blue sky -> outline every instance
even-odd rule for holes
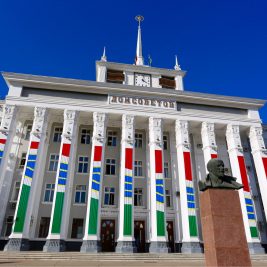
[[[137,24],[134,18],[137,14],[142,14],[145,18],[142,27],[143,53],[145,58],[151,55],[154,67],[173,68],[174,64],[174,55],[177,54],[182,68],[188,72],[184,80],[185,90],[208,93],[267,99],[267,0],[177,0],[153,1],[140,0],[98,1],[78,0],[74,1],[62,0],[26,0],[22,1],[8,0],[0,0],[0,23],[1,27],[0,50],[0,70],[3,71],[72,78],[91,80],[95,80],[95,61],[101,57],[103,46],[106,46],[108,61],[127,63],[132,64],[135,56]],[[6,95],[7,88],[2,78],[0,78],[0,95]],[[267,124],[267,105],[260,111],[263,121]]]

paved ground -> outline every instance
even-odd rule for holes
[[[18,267],[27,266],[27,267],[34,266],[40,267],[43,266],[73,266],[104,267],[109,266],[128,267],[155,267],[160,266],[164,267],[181,266],[204,266],[204,258],[203,254],[186,255],[184,254],[162,254],[158,255],[144,254],[126,254],[102,253],[94,255],[70,252],[56,253],[28,252],[10,253],[0,252],[0,267],[5,266],[20,266]],[[267,255],[254,255],[252,258],[252,264],[256,267],[267,267]]]

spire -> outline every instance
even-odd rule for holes
[[[102,61],[106,62],[107,60],[106,54],[106,50],[104,46],[103,54],[101,58],[101,62]]]
[[[175,55],[175,64],[174,69],[177,70],[181,70],[181,68],[179,64],[178,63],[177,55]]]
[[[144,17],[140,15],[136,16],[135,18],[138,22],[139,23],[138,28],[137,44],[136,51],[135,65],[144,65],[144,60],[142,54],[142,49],[141,32],[141,27],[140,25],[141,23],[144,19]]]

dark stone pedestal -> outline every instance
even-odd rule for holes
[[[168,248],[167,242],[162,242],[158,241],[156,242],[151,242],[149,248],[149,253],[168,253],[169,249]]]
[[[101,246],[99,241],[95,240],[84,240],[81,247],[80,252],[87,253],[97,253],[101,251]]]
[[[202,253],[202,249],[199,242],[183,242],[182,244],[181,251],[182,253],[187,254],[198,253]]]
[[[202,229],[204,244],[204,249],[206,264],[206,266],[251,266],[251,263],[248,246],[245,233],[238,191],[223,189],[209,189],[200,194],[200,205]]]
[[[4,251],[28,251],[29,249],[29,240],[27,239],[15,238],[11,238],[5,246],[4,249]]]
[[[43,248],[43,251],[46,252],[61,252],[65,251],[65,242],[64,240],[54,239],[48,239],[45,244]]]
[[[136,253],[137,251],[137,249],[134,241],[118,241],[115,251],[117,253]]]

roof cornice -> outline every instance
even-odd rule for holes
[[[107,83],[83,80],[76,79],[62,78],[54,77],[12,73],[6,72],[1,72],[8,86],[12,86],[31,87],[35,88],[66,91],[88,93],[109,94],[135,95],[138,94],[145,97],[159,97],[176,100],[176,101],[181,102],[219,106],[247,109],[260,109],[266,102],[266,100],[249,98],[236,97],[202,93],[161,88],[155,88],[151,87],[149,88],[134,86],[119,84]]]

